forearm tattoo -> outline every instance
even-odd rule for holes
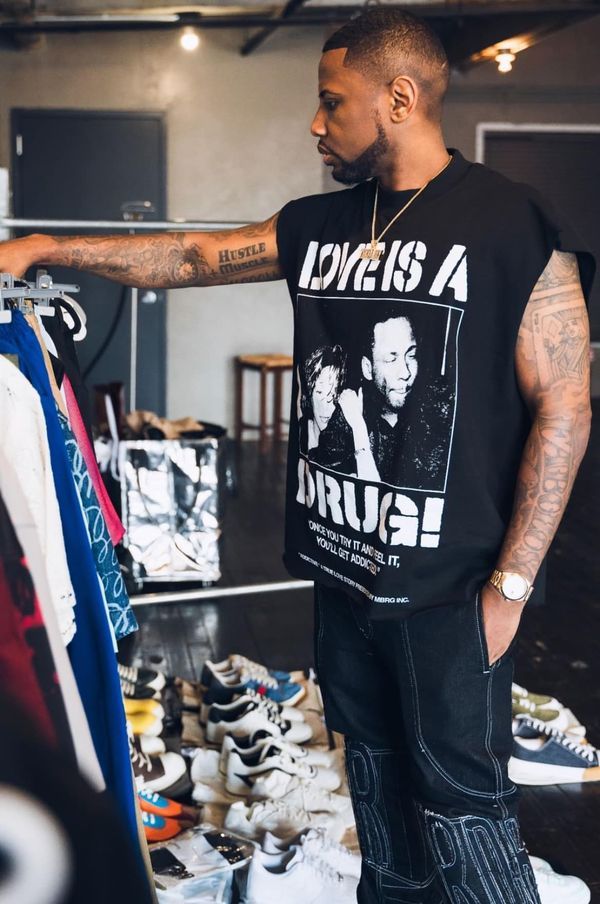
[[[280,278],[274,236],[276,216],[266,222],[237,229],[210,233],[187,233],[181,232],[150,235],[115,237],[52,237],[53,249],[47,262],[90,272],[113,280],[142,288],[173,288],[216,285],[240,282],[255,282]]]
[[[569,498],[575,477],[587,445],[590,423],[589,386],[589,330],[575,255],[555,252],[532,293],[519,335],[517,356],[526,394],[535,411],[534,422],[525,447],[517,482],[512,518],[500,555],[498,567],[504,570],[517,571],[533,581],[553,538]]]

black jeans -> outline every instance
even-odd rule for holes
[[[401,621],[372,621],[365,606],[336,590],[316,585],[316,660],[328,727],[346,736],[346,765],[363,861],[358,904],[539,904],[535,880],[519,830],[517,817],[518,791],[508,778],[507,765],[511,750],[511,650],[490,668],[478,599],[465,606],[444,606],[419,612]]]

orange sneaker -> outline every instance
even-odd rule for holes
[[[186,827],[178,821],[174,819],[162,817],[155,814],[142,811],[142,818],[143,826],[146,839],[149,843],[171,840],[183,831]]]

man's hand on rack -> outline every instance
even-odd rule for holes
[[[4,242],[0,242],[0,272],[5,273],[9,273],[16,277],[23,277],[25,273],[35,260],[32,245],[32,236],[28,237]]]

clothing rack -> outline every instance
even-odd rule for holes
[[[97,229],[128,233],[160,231],[179,231],[183,227],[191,231],[214,231],[238,228],[247,225],[253,221],[211,221],[178,219],[161,221],[152,221],[130,220],[126,221],[88,220],[30,219],[0,217],[0,229]]]
[[[57,300],[66,302],[69,308],[76,313],[81,322],[81,326],[85,326],[85,314],[82,308],[70,296],[80,291],[79,286],[74,284],[54,284],[51,276],[45,270],[38,270],[35,282],[29,282],[16,278],[10,273],[0,273],[0,322],[10,322],[12,310],[17,309],[25,313],[34,311],[41,316],[55,316],[55,309],[52,305],[43,303]]]

